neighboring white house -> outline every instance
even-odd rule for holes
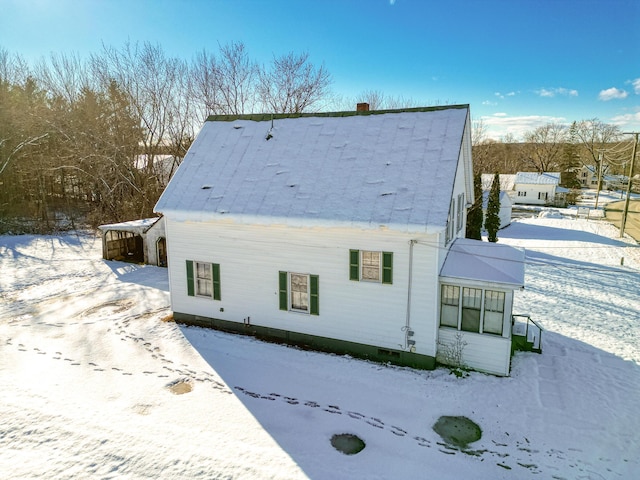
[[[167,238],[171,303],[176,321],[254,335],[261,338],[422,368],[434,368],[436,358],[451,363],[446,352],[455,345],[458,331],[466,344],[462,360],[469,367],[500,375],[509,375],[511,349],[511,310],[514,289],[524,286],[524,254],[511,247],[464,239],[467,208],[473,200],[470,121],[468,105],[397,110],[283,115],[212,116],[208,119],[154,209],[165,217]]]
[[[557,192],[560,181],[560,173],[554,172],[536,173],[538,172],[517,172],[514,182],[514,188],[515,194],[513,198],[514,204],[539,205],[552,205],[562,200],[556,198],[556,193],[560,193],[566,196],[566,189],[561,192]]]
[[[107,260],[119,260],[167,267],[167,255],[165,229],[165,222],[163,217],[150,218],[113,224],[102,225],[98,227],[102,234],[103,258]]]

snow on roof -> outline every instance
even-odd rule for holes
[[[448,253],[440,273],[441,277],[450,277],[469,280],[503,284],[518,287],[524,286],[524,267],[525,255],[524,251],[507,245],[463,238],[459,238],[454,241]]]
[[[506,191],[500,191],[499,198],[501,208],[504,207],[512,206],[513,201],[512,203],[511,199]],[[490,191],[486,190],[483,193],[483,197],[482,201],[483,209],[486,209],[488,205],[488,198],[489,200]]]
[[[207,121],[156,205],[154,210],[181,220],[201,220],[227,218],[241,223],[284,224],[297,226],[328,225],[345,225],[361,228],[377,228],[382,225],[403,231],[440,231],[445,227],[468,114],[468,105],[374,112],[282,116],[254,115],[230,117],[216,116]]]
[[[506,191],[513,190],[516,176],[515,174],[499,174],[500,186],[500,190]],[[490,190],[493,183],[494,178],[494,174],[481,174],[481,185],[483,190]]]
[[[560,181],[560,172],[547,172],[543,173],[533,172],[517,172],[515,180],[516,185],[517,184],[557,185]]]
[[[162,217],[155,217],[151,218],[148,218],[118,223],[101,225],[97,228],[103,232],[110,231],[129,231],[139,233],[144,233],[150,229],[155,223],[159,221]]]

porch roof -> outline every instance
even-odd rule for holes
[[[506,245],[463,238],[455,240],[450,248],[440,273],[440,277],[449,277],[475,281],[503,284],[512,288],[524,286],[524,269],[525,251]]]

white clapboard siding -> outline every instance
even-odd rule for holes
[[[449,328],[440,328],[438,344],[450,345],[456,343],[456,334],[461,333],[462,342],[467,342],[463,349],[462,362],[463,366],[479,371],[502,376],[508,376],[510,368],[511,339],[493,335],[464,332]],[[439,351],[436,357],[437,361],[444,363],[445,361],[442,355],[442,347],[439,347]]]
[[[179,222],[167,220],[171,299],[173,311],[241,323],[249,317],[251,324],[393,349],[404,350],[407,315],[410,240],[418,240],[413,249],[412,287],[410,321],[416,343],[416,353],[435,356],[439,253],[438,236],[400,233],[384,229],[364,231],[344,228],[302,228],[261,225],[243,225],[230,222]],[[279,310],[278,271],[319,275],[319,316]],[[393,252],[393,285],[361,281],[349,280],[349,249]],[[220,264],[221,301],[187,296],[186,259]]]

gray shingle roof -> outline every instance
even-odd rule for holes
[[[243,223],[334,226],[341,225],[375,228],[381,225],[405,231],[439,230],[445,226],[468,114],[468,105],[460,106],[378,112],[284,116],[239,116],[211,117],[205,124],[155,207],[156,211],[177,219],[203,220],[224,217]]]

